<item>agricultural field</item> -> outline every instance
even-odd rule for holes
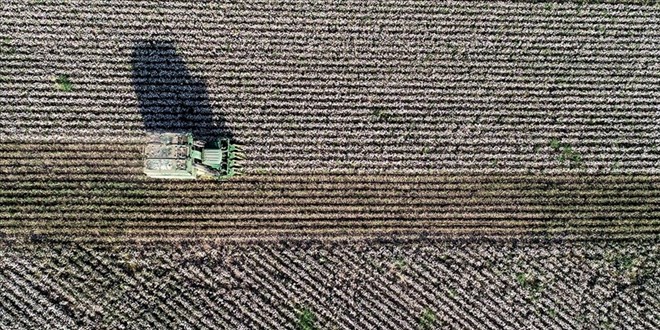
[[[19,328],[114,329],[188,328],[195,329],[608,329],[654,329],[660,326],[657,307],[660,295],[658,245],[647,243],[591,243],[515,245],[500,243],[331,244],[286,243],[241,245],[226,244],[101,246],[91,245],[2,245],[0,251],[0,307],[0,324],[5,329]]]
[[[482,235],[505,236],[521,234],[581,236],[655,236],[658,226],[660,117],[658,93],[659,7],[650,5],[501,2],[428,4],[413,2],[317,4],[261,2],[225,4],[118,2],[8,1],[2,16],[3,49],[0,142],[2,183],[0,232],[8,235],[73,236],[77,239],[121,238],[158,239],[193,237],[238,239],[322,236],[358,236]],[[245,145],[245,178],[223,183],[158,182],[141,175],[146,131],[185,129],[203,137],[226,135]]]
[[[396,329],[649,328],[659,327],[657,256],[660,230],[660,4],[654,1],[235,1],[5,0],[0,6],[0,311],[0,328],[163,328],[166,323],[186,328]],[[188,131],[201,138],[227,137],[244,146],[243,176],[224,181],[169,181],[148,178],[143,172],[143,152],[149,132]]]

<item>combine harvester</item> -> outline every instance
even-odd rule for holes
[[[229,139],[223,138],[208,142],[194,139],[192,133],[154,133],[149,136],[149,140],[144,153],[144,173],[148,176],[154,178],[177,179],[214,179],[221,180],[228,179],[241,173],[240,161],[244,156],[237,145],[231,143]]]

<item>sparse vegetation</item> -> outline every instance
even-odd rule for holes
[[[0,54],[14,54],[16,50],[12,43],[12,39],[5,37],[7,38],[4,38],[0,39]]]
[[[394,265],[398,270],[402,270],[406,268],[407,266],[407,262],[402,258],[396,258],[394,262]]]
[[[297,312],[297,330],[316,330],[317,328],[315,324],[316,322],[316,317],[310,308],[306,307],[301,307]]]
[[[380,108],[376,108],[372,110],[372,115],[375,119],[379,120],[386,121],[390,119],[391,115],[389,112],[384,109]]]
[[[580,167],[583,166],[582,158],[569,144],[563,143],[558,139],[553,138],[549,144],[553,151],[559,153],[558,159],[561,164],[567,163],[572,168]]]
[[[428,330],[435,329],[437,318],[436,314],[433,310],[429,308],[425,308],[421,313],[419,317],[418,324],[418,328],[421,330]]]
[[[550,147],[555,151],[559,151],[561,147],[561,143],[559,139],[553,138],[550,142]]]
[[[649,277],[652,276],[651,273],[645,265],[647,257],[641,256],[636,256],[629,253],[622,253],[607,256],[607,260],[610,262],[614,269],[616,274],[627,280],[631,284],[639,284],[644,281]]]
[[[68,75],[64,75],[63,74],[59,75],[55,78],[55,82],[57,89],[62,90],[60,91],[68,92],[72,90],[72,83]]]
[[[520,286],[530,291],[532,295],[532,299],[537,299],[539,294],[543,291],[543,284],[537,276],[531,274],[525,273],[517,273],[516,276],[516,280]]]

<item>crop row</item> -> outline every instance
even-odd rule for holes
[[[89,213],[106,212],[118,218],[133,217],[140,219],[153,218],[209,219],[223,220],[233,218],[269,217],[269,213],[277,212],[274,218],[288,216],[300,216],[306,218],[323,218],[362,217],[366,218],[395,217],[414,219],[420,218],[461,219],[505,218],[516,219],[528,219],[536,217],[541,219],[602,218],[607,219],[621,217],[648,218],[658,217],[660,199],[650,200],[644,198],[616,199],[620,205],[613,206],[604,202],[600,203],[579,204],[568,199],[563,202],[567,204],[544,205],[538,200],[522,200],[518,203],[504,204],[492,204],[496,200],[479,203],[476,199],[456,200],[445,202],[435,200],[408,202],[413,198],[377,203],[373,200],[362,202],[360,198],[344,203],[335,199],[298,200],[282,199],[274,199],[259,203],[255,200],[247,199],[244,205],[219,204],[201,204],[167,203],[168,199],[152,203],[131,200],[125,201],[109,198],[92,199],[86,204],[81,201],[74,201],[53,200],[41,202],[33,197],[28,199],[2,200],[5,204],[2,214],[14,215],[20,218],[26,216],[33,218],[47,214],[60,214],[64,217],[90,217]],[[206,212],[213,214],[199,215]]]
[[[368,20],[361,20],[360,15],[354,12],[350,17],[341,18],[333,17],[338,12],[320,12],[316,10],[307,13],[305,18],[299,19],[291,16],[291,11],[285,12],[280,20],[275,22],[269,17],[259,17],[274,9],[262,10],[251,10],[248,16],[233,17],[229,15],[211,16],[206,12],[200,14],[205,20],[198,22],[196,28],[204,28],[209,32],[202,35],[193,33],[185,20],[176,19],[174,24],[164,21],[163,16],[151,17],[147,14],[137,21],[135,12],[117,15],[100,13],[98,7],[93,11],[86,11],[56,15],[39,14],[1,17],[6,21],[14,23],[11,28],[25,28],[25,24],[32,27],[38,20],[49,19],[49,26],[41,26],[41,33],[55,32],[66,28],[64,23],[74,21],[82,28],[93,26],[105,31],[111,26],[124,33],[135,33],[134,29],[147,28],[158,22],[183,30],[184,35],[192,36],[198,45],[208,45],[208,41],[217,38],[231,38],[235,35],[223,35],[219,33],[231,26],[241,27],[241,33],[252,38],[288,35],[303,35],[313,31],[319,33],[314,38],[323,39],[349,33],[360,35],[377,32],[396,35],[405,35],[416,34],[421,38],[443,30],[452,31],[464,29],[473,29],[482,34],[491,34],[506,38],[512,34],[527,37],[531,35],[545,35],[550,38],[563,36],[580,37],[610,37],[615,35],[612,31],[628,31],[652,33],[657,30],[645,30],[644,24],[652,25],[658,24],[657,17],[646,11],[638,11],[634,14],[612,8],[608,10],[609,17],[604,17],[605,12],[592,12],[577,19],[574,12],[555,13],[543,15],[532,14],[528,11],[520,10],[514,15],[501,16],[502,12],[498,12],[496,8],[487,9],[491,15],[476,13],[479,17],[464,15],[457,11],[449,15],[426,15],[422,12],[418,13],[415,24],[409,21],[410,15],[400,14],[395,17],[382,17],[372,11]],[[442,39],[461,39],[465,37],[457,34],[446,34]],[[176,18],[174,10],[164,13]],[[104,17],[105,21],[91,21],[90,19]],[[327,15],[320,19],[311,17],[312,15]],[[418,24],[429,20],[430,24]],[[628,37],[624,32],[621,37]],[[377,22],[383,25],[377,26]]]
[[[605,24],[588,29],[586,33],[580,34],[565,31],[573,26],[564,26],[509,29],[500,28],[492,26],[477,32],[481,41],[477,44],[471,44],[461,35],[448,35],[459,29],[439,26],[427,31],[392,31],[389,36],[394,38],[390,43],[375,43],[356,28],[338,33],[319,31],[299,31],[280,31],[266,27],[260,30],[243,32],[244,37],[252,38],[259,41],[249,48],[237,42],[235,38],[223,36],[193,37],[201,44],[192,46],[188,49],[205,53],[209,57],[199,59],[208,60],[213,55],[223,56],[230,52],[236,54],[248,54],[276,49],[278,53],[269,54],[275,58],[283,58],[282,54],[289,52],[320,51],[320,45],[309,43],[313,41],[320,42],[336,50],[346,51],[346,47],[368,48],[363,52],[350,54],[352,60],[368,60],[379,52],[384,59],[404,62],[420,59],[415,57],[415,53],[429,51],[422,46],[439,48],[446,51],[426,57],[441,60],[461,59],[470,51],[494,59],[502,59],[510,57],[519,57],[523,62],[528,61],[531,55],[564,61],[576,61],[588,63],[585,59],[590,58],[601,61],[624,63],[614,56],[634,51],[633,56],[642,57],[653,55],[653,49],[648,44],[636,45],[639,40],[649,41],[658,36],[656,30],[658,22],[638,22],[637,28],[633,25],[610,26]],[[19,58],[26,51],[37,52],[53,38],[63,38],[57,32],[65,30],[68,26],[52,23],[45,29],[19,23],[7,29],[14,33],[21,31],[28,37],[32,37],[34,42],[11,53]],[[102,49],[117,49],[117,55],[129,55],[130,48],[121,46],[106,35],[106,44],[80,54],[85,62],[102,54]],[[581,49],[580,42],[592,40],[603,44],[598,48],[602,53],[581,53],[582,57],[570,58],[570,53]],[[329,53],[312,56],[302,52],[298,60],[331,60],[333,54]],[[221,47],[211,42],[223,39],[228,42]],[[134,31],[124,31],[126,37],[135,38]],[[523,46],[520,48],[510,48],[513,43]],[[81,23],[77,28],[86,28]],[[224,29],[218,28],[216,34]],[[350,35],[357,37],[351,40]],[[333,26],[325,28],[332,30]]]
[[[0,227],[0,234],[13,240],[38,239],[65,242],[96,242],[100,243],[135,242],[201,242],[205,241],[230,242],[264,242],[286,240],[293,242],[316,241],[348,241],[352,242],[367,241],[388,241],[411,242],[423,240],[473,240],[477,237],[481,240],[511,241],[515,240],[526,241],[543,239],[548,240],[580,241],[609,240],[651,240],[658,235],[657,224],[643,224],[633,227],[609,226],[597,225],[550,228],[538,227],[524,227],[518,228],[509,226],[501,227],[460,227],[452,226],[442,227],[430,226],[426,228],[409,227],[404,224],[391,227],[356,228],[335,226],[328,228],[319,227],[282,229],[278,228],[205,228],[193,227],[189,228],[135,227],[124,228],[116,225],[105,227],[86,227],[66,226],[51,228],[47,225],[25,226],[13,228]]]
[[[69,182],[61,183],[53,182],[44,185],[10,185],[5,183],[0,186],[7,190],[0,191],[0,198],[14,200],[38,200],[44,198],[48,200],[60,199],[75,200],[82,197],[91,199],[104,198],[108,200],[148,200],[152,202],[175,195],[180,198],[194,198],[194,202],[201,203],[216,201],[220,198],[224,200],[247,198],[290,198],[300,200],[314,200],[320,198],[360,198],[366,200],[377,198],[397,199],[402,198],[414,198],[418,201],[434,199],[460,200],[464,198],[473,198],[486,201],[492,199],[504,199],[501,203],[513,200],[525,200],[535,198],[543,199],[548,204],[566,200],[583,203],[623,200],[637,198],[654,198],[660,196],[660,190],[653,190],[653,184],[641,185],[636,187],[624,186],[606,186],[602,188],[592,185],[582,186],[574,185],[566,186],[553,184],[499,185],[413,184],[384,184],[364,182],[347,185],[332,184],[302,185],[294,183],[286,186],[280,186],[264,183],[226,184],[222,190],[215,190],[213,185],[195,187],[206,191],[202,197],[189,185],[166,185],[160,186],[136,183],[107,185],[103,184],[86,185]]]
[[[380,128],[386,127],[385,125],[403,122],[418,125],[419,128],[426,128],[432,124],[467,122],[474,124],[512,123],[516,120],[529,124],[554,122],[558,124],[567,123],[596,125],[611,124],[634,124],[640,119],[657,117],[657,112],[651,109],[646,109],[641,105],[637,105],[634,111],[613,107],[597,109],[589,109],[571,106],[572,110],[560,109],[542,109],[529,107],[516,110],[509,104],[507,109],[491,106],[480,108],[455,108],[439,105],[432,109],[419,105],[412,104],[404,108],[395,108],[385,120],[373,120],[379,118],[371,118],[374,125]],[[131,108],[122,108],[118,102],[114,104],[103,104],[104,112],[98,105],[90,106],[90,109],[71,108],[64,112],[55,112],[61,105],[23,105],[13,104],[13,107],[2,113],[0,118],[31,119],[72,119],[76,115],[78,119],[101,120],[131,119],[142,118]],[[364,114],[350,108],[384,106],[384,104],[366,103],[362,104],[339,104],[337,108],[317,107],[320,113],[310,113],[309,109],[298,109],[291,107],[294,103],[270,103],[281,107],[275,114],[259,113],[257,117],[245,118],[246,121],[263,125],[279,121],[287,122],[300,119],[302,114],[309,123],[338,123],[353,124],[364,122]],[[332,109],[332,115],[324,113]],[[239,104],[224,104],[230,106]],[[212,107],[217,104],[212,102]],[[167,113],[173,113],[170,109]]]
[[[375,132],[361,132],[361,136],[368,136],[386,130],[406,128],[408,133],[417,134],[424,136],[448,138],[450,133],[454,133],[462,127],[468,127],[472,130],[483,132],[489,138],[494,137],[496,132],[506,134],[515,131],[521,133],[527,133],[545,131],[536,136],[543,137],[554,131],[572,129],[582,133],[586,138],[611,135],[604,134],[606,129],[615,130],[621,135],[635,133],[652,137],[657,137],[657,133],[652,131],[659,125],[654,123],[638,124],[640,119],[617,122],[611,119],[602,121],[590,118],[569,117],[554,121],[552,118],[538,119],[493,116],[487,113],[480,114],[483,118],[466,117],[462,120],[433,118],[426,122],[405,121],[406,115],[393,113],[386,115],[384,113],[380,116],[391,116],[397,119],[390,122],[378,122],[370,121],[369,115],[363,114],[356,116],[350,120],[324,118],[320,120],[313,118],[307,119],[299,115],[295,116],[278,116],[274,122],[268,118],[263,118],[263,123],[253,122],[260,127],[256,131],[290,131],[294,126],[298,130],[333,130],[336,134],[338,129],[351,130],[353,134],[357,134],[356,130],[367,128]],[[35,113],[25,118],[21,114],[10,120],[0,120],[2,124],[18,126],[24,128],[48,128],[55,127],[65,129],[92,127],[121,129],[133,134],[142,132],[144,128],[142,120],[139,116],[113,121],[109,118],[91,118],[84,120],[70,118],[73,114],[56,118],[41,118],[40,113]],[[162,125],[166,127],[177,118],[177,114],[157,114],[158,118],[162,121]],[[247,129],[247,127],[237,127],[237,129]],[[446,115],[456,115],[450,113]]]
[[[588,57],[584,61],[604,62],[598,66],[586,66],[581,63],[535,56],[535,58],[519,58],[516,65],[500,65],[490,62],[498,59],[476,58],[471,62],[460,60],[449,61],[440,59],[424,64],[411,62],[391,63],[394,68],[381,68],[365,60],[340,65],[325,63],[321,60],[274,60],[263,65],[272,67],[272,72],[263,75],[261,70],[251,69],[240,61],[233,66],[229,64],[195,74],[210,75],[224,84],[209,87],[210,91],[225,98],[240,95],[224,93],[228,91],[258,93],[278,91],[271,98],[284,100],[291,95],[313,93],[324,99],[329,99],[332,87],[338,89],[342,95],[351,96],[360,93],[372,92],[376,96],[385,97],[389,94],[400,93],[404,97],[419,96],[421,87],[430,89],[429,94],[439,96],[480,95],[474,89],[482,86],[495,96],[504,97],[518,94],[529,93],[529,97],[544,97],[551,91],[553,95],[571,97],[605,96],[606,92],[618,98],[636,96],[633,89],[652,94],[655,90],[651,84],[657,81],[657,74],[654,70],[654,64],[648,64],[640,68],[630,67],[605,59]],[[66,70],[75,75],[76,90],[91,92],[98,96],[105,94],[119,96],[130,95],[130,83],[141,83],[146,79],[137,77],[127,68],[111,62],[98,63],[93,61],[83,62],[75,70],[64,66],[55,69]],[[13,88],[6,91],[8,97],[15,96],[27,86],[43,95],[57,95],[43,79],[44,71],[38,59],[18,58],[14,60],[8,60],[1,73],[23,74],[3,81]],[[169,76],[161,77],[164,83],[172,84],[182,79],[180,72],[172,71]],[[296,65],[303,67],[326,65],[313,73],[288,68],[287,66]],[[89,76],[90,70],[100,76],[99,80]],[[201,67],[213,65],[210,63],[200,63]],[[651,61],[640,57],[639,62]],[[352,67],[359,67],[356,73]]]
[[[0,203],[7,205],[20,205],[37,204],[43,207],[65,203],[69,205],[84,205],[92,203],[133,206],[143,205],[164,204],[175,206],[194,205],[232,204],[242,201],[244,205],[322,205],[361,205],[406,206],[414,207],[425,206],[459,206],[498,205],[504,208],[514,205],[519,207],[544,205],[549,207],[552,205],[559,206],[569,202],[571,206],[584,205],[598,206],[607,205],[617,205],[623,208],[632,204],[660,204],[660,193],[656,191],[617,191],[606,193],[598,191],[594,192],[573,193],[565,190],[520,192],[520,191],[469,190],[447,191],[421,191],[414,189],[399,189],[392,187],[397,193],[379,193],[374,189],[357,190],[349,186],[344,187],[344,191],[328,190],[321,187],[315,190],[299,190],[289,189],[282,191],[270,192],[258,186],[250,190],[232,190],[216,194],[200,196],[174,191],[169,195],[162,193],[146,192],[124,192],[116,190],[102,190],[70,192],[61,191],[45,194],[29,191],[23,191],[4,193],[0,194]],[[168,200],[176,198],[187,198],[183,200]]]
[[[420,173],[407,175],[389,174],[370,174],[358,171],[347,173],[319,170],[314,172],[284,171],[275,174],[271,172],[258,173],[239,177],[227,182],[201,181],[192,182],[182,181],[152,180],[143,175],[131,176],[129,172],[123,176],[127,179],[114,181],[96,180],[100,172],[91,171],[86,175],[72,175],[68,178],[57,175],[49,179],[42,175],[34,176],[42,179],[32,180],[12,174],[9,170],[3,178],[2,184],[11,184],[13,188],[18,184],[24,187],[43,187],[54,188],[71,186],[75,188],[91,188],[95,187],[143,189],[163,191],[168,190],[188,190],[195,187],[213,191],[225,189],[229,190],[261,187],[265,189],[294,190],[301,189],[305,190],[314,189],[347,189],[346,184],[357,189],[411,189],[464,190],[491,189],[517,189],[521,190],[560,189],[589,191],[596,189],[638,190],[652,189],[659,184],[658,175],[640,174],[614,174],[572,175],[548,173],[544,176],[523,173],[518,174],[483,172],[474,173],[470,171],[456,172],[439,170],[432,173]]]
[[[570,166],[570,162],[564,162],[561,168],[559,158],[556,162],[515,162],[504,159],[494,159],[490,161],[456,160],[445,160],[432,163],[412,160],[400,161],[382,158],[378,161],[357,159],[347,160],[347,155],[337,159],[321,159],[299,160],[280,159],[270,160],[263,158],[261,160],[245,161],[244,166],[248,168],[244,173],[257,174],[276,174],[296,172],[301,175],[312,175],[332,173],[347,175],[444,175],[465,175],[471,172],[498,175],[504,174],[519,175],[525,174],[550,175],[565,174],[570,171],[587,175],[600,175],[604,174],[617,175],[658,175],[657,161],[631,160],[625,163],[626,167],[621,167],[623,158],[612,158],[617,162],[593,162],[596,166],[590,169]],[[89,162],[82,162],[76,167],[45,166],[37,162],[32,166],[8,167],[0,168],[0,173],[5,176],[5,181],[28,180],[66,180],[81,181],[102,180],[112,178],[121,181],[143,181],[142,167],[133,167],[113,166],[121,162],[109,161],[103,166]],[[633,168],[626,168],[632,164]]]
[[[370,154],[355,156],[346,152],[341,146],[331,147],[308,147],[304,148],[268,149],[252,149],[252,158],[244,163],[267,163],[260,166],[276,167],[282,163],[306,163],[317,162],[322,165],[335,163],[339,167],[351,166],[357,168],[377,168],[430,169],[475,167],[475,164],[497,167],[492,161],[497,161],[499,165],[513,168],[520,167],[535,169],[549,168],[563,161],[568,166],[572,160],[567,157],[562,160],[562,153],[547,151],[532,153],[525,155],[505,154],[509,152],[519,151],[495,147],[489,149],[497,153],[478,153],[479,150],[489,150],[486,145],[478,149],[463,148],[456,146],[448,146],[430,148],[422,146],[416,146],[406,153],[402,151],[380,151],[377,146],[367,146],[355,147],[353,151],[371,152],[380,156],[375,157]],[[26,172],[39,174],[39,170],[32,167],[47,165],[58,167],[57,172],[65,171],[69,168],[76,173],[76,166],[92,165],[101,163],[105,166],[141,167],[141,153],[123,154],[113,158],[111,153],[105,155],[101,152],[93,154],[82,154],[77,158],[70,154],[65,158],[34,158],[35,153],[24,152],[11,155],[6,158],[0,158],[0,166],[18,166],[11,172],[16,173]],[[646,148],[620,148],[615,155],[595,153],[580,156],[579,161],[587,161],[591,168],[614,166],[612,160],[625,162],[626,167],[639,167],[652,169],[659,161],[660,150],[649,152]],[[281,153],[278,157],[268,157],[263,154],[268,152]],[[295,152],[301,153],[299,157],[294,156]],[[532,145],[526,149],[533,149]]]
[[[645,85],[657,80],[658,74],[654,69],[654,63],[637,68],[620,59],[591,56],[583,60],[565,58],[553,59],[541,55],[531,55],[512,58],[484,56],[472,61],[439,58],[427,63],[417,63],[412,60],[392,62],[392,67],[382,68],[372,61],[362,60],[347,60],[340,63],[322,59],[295,60],[284,58],[275,58],[268,61],[259,60],[260,70],[241,60],[228,60],[220,66],[210,60],[200,62],[199,66],[214,66],[207,71],[201,72],[191,71],[196,74],[209,75],[224,82],[227,87],[256,91],[263,87],[298,89],[316,85],[328,87],[336,86],[340,88],[375,88],[384,86],[417,88],[422,87],[445,87],[459,92],[483,84],[493,89],[498,82],[510,90],[536,91],[541,88],[553,87],[556,94],[570,93],[571,85],[580,87],[576,94],[585,89],[592,89],[594,94],[598,94],[597,86],[609,89],[614,84],[622,84],[622,89],[614,94],[624,95],[634,88],[640,88],[645,91],[653,90],[652,86]],[[84,59],[82,55],[78,67],[70,68],[61,63],[54,63],[55,69],[66,70],[77,77],[81,89],[100,90],[112,88],[117,95],[127,95],[127,84],[144,81],[146,77],[139,77],[117,59],[107,58]],[[40,64],[43,59],[35,56],[27,55],[6,57],[6,65],[0,68],[0,73],[28,72],[33,75],[4,77],[3,83],[10,85],[15,82],[15,88],[7,91],[22,90],[28,85],[45,90],[46,82],[39,78],[46,71]],[[181,73],[168,69],[164,69],[169,79],[163,83],[181,80]],[[310,72],[289,68],[291,64],[316,66],[314,72]],[[91,68],[99,76],[95,79],[88,77]],[[383,77],[399,78],[383,84]],[[212,91],[227,91],[211,85]],[[598,62],[598,66],[593,65],[594,60]],[[426,75],[419,75],[421,69]],[[413,90],[404,91],[412,94]]]
[[[185,13],[193,13],[199,15],[206,12],[210,9],[239,11],[245,13],[243,16],[250,17],[250,12],[257,8],[265,8],[263,14],[282,11],[302,18],[317,17],[318,11],[368,16],[375,15],[382,15],[386,17],[400,17],[397,15],[418,15],[422,13],[463,13],[473,14],[486,10],[501,10],[507,13],[513,10],[520,11],[524,10],[542,13],[550,13],[554,10],[568,10],[578,13],[587,13],[623,8],[631,10],[615,11],[619,15],[636,17],[647,15],[655,10],[653,1],[644,0],[596,0],[585,3],[578,1],[570,1],[559,3],[548,6],[541,2],[519,2],[457,1],[439,6],[434,1],[400,0],[374,1],[365,3],[359,0],[346,1],[339,4],[329,1],[314,4],[301,0],[276,1],[256,0],[249,6],[239,2],[230,2],[214,4],[202,3],[191,1],[164,2],[161,7],[177,13],[176,17],[185,18]],[[152,13],[153,2],[145,1],[140,1],[127,5],[124,1],[114,0],[95,4],[94,8],[105,14],[120,12],[132,12],[131,8],[142,14]],[[69,4],[56,2],[36,3],[34,6],[47,12],[58,12],[62,7],[66,8]],[[18,0],[10,0],[11,4],[23,7],[30,6]],[[365,12],[360,10],[364,5],[368,5],[371,11]],[[584,19],[601,17],[599,15],[589,16],[585,15]],[[89,8],[77,8],[79,12]],[[419,17],[400,16],[415,19]],[[464,6],[467,2],[471,6]],[[311,10],[315,12],[306,13]]]

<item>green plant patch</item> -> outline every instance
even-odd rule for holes
[[[56,86],[59,90],[63,91],[68,92],[72,90],[72,83],[68,75],[58,75],[55,80]]]
[[[391,116],[392,115],[385,110],[381,108],[375,108],[372,112],[372,116],[376,119],[378,120],[387,121]]]
[[[564,164],[568,164],[570,168],[577,168],[583,166],[583,161],[581,155],[574,150],[570,145],[566,143],[562,143],[558,138],[552,138],[549,143],[550,148],[556,153],[558,153],[558,159],[560,163]]]
[[[517,274],[516,275],[516,280],[520,286],[521,285],[524,288],[536,293],[540,292],[543,289],[541,281],[536,277],[532,275],[524,273],[519,273]]]
[[[297,329],[302,330],[313,330],[318,328],[315,325],[316,321],[316,317],[312,311],[308,307],[304,307],[299,309],[297,313]]]
[[[10,38],[4,38],[0,40],[0,54],[11,54],[15,53],[15,47],[14,47]]]
[[[559,151],[560,147],[561,147],[561,143],[558,139],[554,138],[550,141],[550,147],[555,151]]]
[[[398,258],[394,261],[394,265],[398,270],[402,270],[407,267],[407,265],[406,261],[402,258]]]
[[[419,329],[423,330],[427,330],[434,329],[437,320],[437,316],[433,310],[429,308],[425,308],[420,315],[418,321]]]

